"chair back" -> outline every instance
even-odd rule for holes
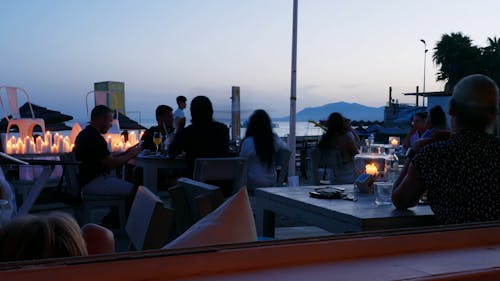
[[[169,189],[173,206],[176,211],[176,222],[178,235],[183,232],[196,222],[222,204],[224,200],[221,189],[219,187],[186,178],[178,178],[178,185],[177,185]]]
[[[10,120],[9,115],[12,116],[12,119],[20,119],[21,117],[19,107],[18,94],[20,93],[24,94],[28,104],[33,120],[35,117],[34,112],[31,103],[29,94],[23,89],[19,87],[5,86],[0,86],[0,102],[4,116],[8,122]],[[4,101],[4,97],[1,93],[5,92],[7,102]],[[7,103],[8,109],[6,106]]]
[[[125,230],[129,238],[134,249],[140,250],[155,249],[159,249],[173,238],[171,232],[174,219],[174,210],[166,206],[161,199],[144,186],[139,186],[133,202],[125,228]]]
[[[232,181],[232,190],[223,194],[227,196],[231,194],[235,194],[236,192],[247,184],[247,166],[246,159],[242,157],[229,157],[227,158],[196,158],[195,163],[193,179],[201,182],[224,181]]]
[[[319,185],[321,177],[319,169],[323,168],[327,170],[334,170],[342,165],[342,156],[340,151],[336,149],[324,149],[314,148],[311,153],[311,172],[313,180],[314,185]]]
[[[275,157],[276,169],[278,173],[277,180],[277,186],[282,186],[284,181],[287,177],[288,173],[288,168],[291,154],[290,150],[286,149],[279,149],[279,150],[275,152]]]
[[[79,168],[78,165],[64,165],[63,168],[63,176],[62,176],[65,181],[66,187],[67,187],[67,191],[72,197],[77,198],[81,198],[81,192],[78,181],[77,176],[79,172]],[[77,162],[74,152],[71,152],[60,155],[60,161]]]

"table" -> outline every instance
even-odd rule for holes
[[[153,155],[139,154],[138,156],[128,161],[129,164],[135,165],[143,168],[143,184],[147,187],[152,191],[156,193],[157,192],[158,172],[159,169],[187,169],[187,164],[185,158],[171,158],[167,156],[161,155]]]
[[[422,226],[427,226],[437,224],[433,213],[429,206],[421,205],[405,210],[397,210],[393,205],[377,206],[374,202],[374,195],[360,194],[357,202],[340,199],[319,199],[310,197],[308,193],[319,186],[302,186],[298,187],[283,187],[257,188],[255,194],[257,204],[256,215],[256,223],[258,236],[274,237],[275,219],[275,213],[285,215],[295,220],[317,226],[334,233],[353,232],[394,228]],[[344,185],[345,188],[353,185]]]
[[[79,165],[81,162],[73,161],[47,160],[43,160],[21,159],[27,162],[31,166],[42,166],[43,168],[41,174],[34,180],[32,185],[29,187],[29,191],[26,197],[23,198],[23,203],[18,209],[17,214],[20,215],[27,214],[33,206],[36,200],[47,183],[56,166],[61,165]],[[2,165],[19,165],[19,163],[0,161]],[[20,158],[24,158],[23,156],[17,156]]]

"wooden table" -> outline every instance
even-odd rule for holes
[[[143,184],[147,187],[152,191],[156,193],[157,192],[158,174],[159,169],[187,169],[187,164],[185,158],[171,158],[167,156],[159,155],[145,155],[141,154],[131,160],[127,163],[143,168]]]
[[[333,233],[356,232],[361,231],[432,225],[436,224],[433,212],[428,205],[421,205],[405,210],[397,210],[393,205],[377,206],[374,202],[374,195],[360,194],[357,202],[341,199],[319,199],[310,197],[309,192],[314,190],[315,186],[283,187],[260,188],[256,189],[255,195],[257,203],[256,216],[256,225],[259,236],[274,237],[275,219],[275,214],[284,215],[292,219],[322,228]],[[345,185],[346,188],[353,185]]]
[[[49,160],[45,160],[31,159],[34,157],[31,155],[17,155],[17,157],[26,162],[31,166],[42,166],[43,168],[40,175],[36,177],[30,187],[29,187],[27,195],[23,199],[23,204],[18,208],[17,215],[27,214],[33,206],[36,200],[47,183],[56,166],[61,165],[79,165],[81,162],[71,161]],[[0,165],[19,165],[19,163],[13,163],[3,159],[0,161]],[[4,176],[2,171],[2,173],[0,176]]]

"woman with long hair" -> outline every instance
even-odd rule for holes
[[[277,177],[275,164],[273,159],[276,152],[280,149],[287,149],[286,144],[273,132],[270,118],[266,111],[259,109],[250,116],[245,136],[241,144],[240,156],[247,158],[248,171],[247,188],[251,192],[258,187],[269,187],[275,185]]]
[[[332,184],[340,184],[353,183],[355,179],[354,161],[353,158],[358,152],[356,145],[353,140],[349,135],[345,125],[345,118],[339,113],[335,112],[330,114],[327,123],[327,132],[322,136],[318,145],[318,153],[323,157],[335,157],[335,159],[325,160],[327,162],[335,162],[335,165],[329,169],[329,179]]]

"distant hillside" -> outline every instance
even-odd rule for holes
[[[309,107],[297,112],[296,117],[296,121],[321,120],[326,120],[329,114],[333,112],[339,112],[344,116],[352,120],[379,121],[383,121],[384,115],[384,107],[372,107],[366,106],[356,103],[337,102],[328,104],[318,107]],[[285,121],[289,120],[289,116],[285,116],[287,117],[275,118],[273,120],[280,121]]]

